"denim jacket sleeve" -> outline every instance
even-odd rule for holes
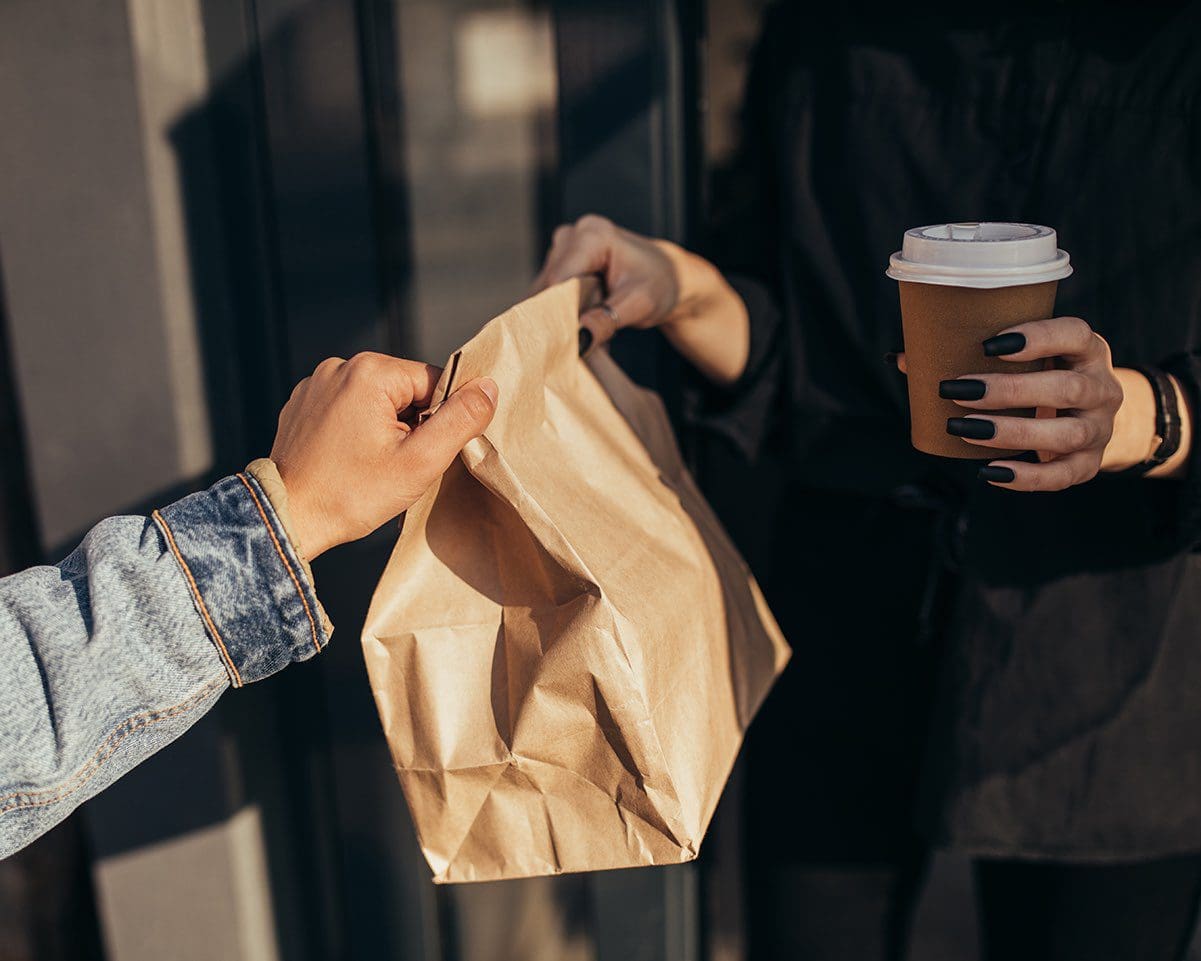
[[[279,477],[270,462],[256,462],[250,469],[144,517],[114,517],[100,522],[65,561],[0,579],[0,858],[11,854],[66,817],[77,806],[188,729],[229,686],[241,687],[318,653],[328,642],[332,630],[317,600],[308,568],[288,536],[281,482],[274,501],[267,491]]]

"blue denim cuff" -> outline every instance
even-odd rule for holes
[[[270,501],[254,476],[240,474],[224,479],[206,491],[185,498],[151,515],[180,567],[205,628],[221,656],[234,688],[262,679],[291,664],[312,657],[327,645],[329,638],[314,591]]]

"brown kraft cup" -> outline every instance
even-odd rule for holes
[[[911,439],[915,449],[944,457],[992,459],[1021,452],[971,444],[946,432],[947,419],[965,416],[973,411],[939,397],[939,382],[975,373],[1019,373],[1043,369],[1044,361],[1016,363],[983,355],[983,341],[1020,323],[1052,317],[1058,280],[1039,284],[990,289],[980,289],[905,282],[899,283],[911,416]],[[1034,409],[992,411],[1008,416],[1034,416]]]
[[[939,396],[940,382],[973,374],[1030,372],[1045,368],[1045,361],[1017,363],[984,354],[982,342],[1017,325],[1052,317],[1059,280],[1071,274],[1068,255],[1058,248],[1055,230],[1035,225],[1002,223],[957,223],[915,228],[906,232],[902,249],[891,258],[888,275],[898,281],[906,357],[913,447],[929,454],[962,459],[993,459],[1023,452],[975,445],[947,433],[947,420],[976,412]],[[1034,416],[1034,409],[988,411],[999,415]]]

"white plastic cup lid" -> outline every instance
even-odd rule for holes
[[[987,289],[1033,284],[1066,278],[1072,273],[1069,254],[1057,248],[1057,232],[1049,227],[1026,224],[991,222],[972,223],[935,224],[911,229],[904,234],[902,249],[891,256],[887,275],[897,281]]]

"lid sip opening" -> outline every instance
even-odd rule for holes
[[[1069,255],[1057,247],[1057,234],[1052,228],[1038,225],[997,222],[960,222],[933,225],[909,229],[904,235],[902,249],[891,256],[887,276],[899,281],[987,289],[1041,283],[1065,278],[1072,273]]]

